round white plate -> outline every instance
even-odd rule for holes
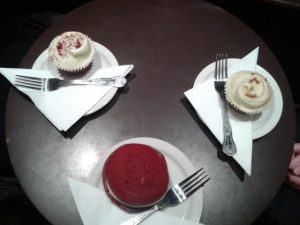
[[[269,132],[275,127],[279,120],[281,116],[283,108],[283,100],[281,91],[277,83],[270,73],[258,65],[257,65],[256,69],[258,73],[266,78],[269,82],[272,88],[273,92],[273,99],[272,106],[268,109],[263,112],[259,117],[253,117],[252,122],[252,131],[254,140],[259,138],[265,135]],[[208,80],[213,79],[215,67],[215,61],[204,68],[198,75],[195,81],[193,86],[200,84]],[[229,66],[240,61],[240,59],[229,58],[228,61],[228,66]]]
[[[83,73],[82,79],[87,79],[99,69],[109,67],[118,66],[118,63],[116,58],[115,57],[107,48],[100,44],[96,42],[94,42],[95,50],[95,54],[92,65],[91,66],[88,70]],[[47,70],[51,71],[54,77],[62,77],[61,73],[49,60],[48,54],[48,50],[46,48],[39,56],[34,63],[32,67],[32,69],[43,70]],[[89,111],[85,114],[87,115],[91,114],[105,106],[113,98],[117,91],[117,87],[111,87],[111,88],[103,98],[101,98],[97,104]]]
[[[178,149],[174,146],[164,141],[158,139],[146,137],[138,137],[123,141],[119,143],[113,147],[104,154],[91,172],[88,178],[87,183],[91,185],[99,188],[104,191],[101,174],[103,166],[106,160],[110,154],[120,146],[125,144],[132,143],[136,143],[145,144],[151,146],[159,151],[164,155],[167,162],[170,180],[170,185],[172,186],[185,178],[196,170],[188,158]],[[164,212],[170,215],[190,220],[195,222],[199,222],[201,215],[203,202],[202,189],[201,189],[196,192],[188,199],[186,201],[175,207],[169,207],[164,210]]]

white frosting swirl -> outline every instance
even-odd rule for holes
[[[60,69],[68,71],[75,71],[84,68],[91,63],[94,53],[94,48],[90,39],[85,35],[79,32],[66,32],[54,38],[49,47],[49,56],[51,61],[55,65]]]
[[[265,78],[260,75],[256,73],[246,72],[240,72],[231,76],[226,83],[226,96],[227,100],[237,108],[244,112],[249,113],[259,113],[269,105],[271,99],[272,93],[271,88]]]

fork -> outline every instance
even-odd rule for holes
[[[126,78],[120,76],[116,76],[107,78],[100,78],[85,80],[66,80],[55,78],[42,78],[32,77],[28,76],[16,75],[14,82],[15,85],[18,86],[41,91],[45,92],[48,91],[52,91],[56,90],[61,87],[64,87],[74,85],[87,85],[106,86],[123,87],[126,83],[127,82]]]
[[[179,204],[183,202],[190,196],[206,183],[210,178],[203,169],[203,168],[198,169],[196,172],[189,176],[179,183],[175,185],[167,191],[166,195],[155,205],[148,210],[120,224],[121,225],[137,225],[149,216],[158,210],[159,210],[168,206],[174,206]]]
[[[228,104],[225,95],[225,85],[226,81],[228,78],[227,58],[227,54],[217,54],[216,57],[215,67],[214,80],[214,85],[216,90],[219,94],[222,100],[223,104],[222,114],[223,122],[223,131],[224,135],[223,139],[222,150],[226,155],[233,156],[237,152],[235,143],[234,142],[232,134],[232,131],[228,115]]]

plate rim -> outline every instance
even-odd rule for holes
[[[95,41],[93,41],[95,47],[95,51],[98,55],[101,59],[101,57],[105,57],[111,66],[119,66],[118,62],[116,58],[110,50],[103,45]],[[99,110],[109,103],[115,95],[118,89],[117,87],[111,87],[109,91],[86,113],[85,116],[89,115]],[[44,69],[41,64],[44,63],[48,58],[48,48],[45,49],[45,50],[41,52],[39,56],[37,57],[32,66],[32,69]],[[101,68],[107,68],[105,67],[98,67]],[[49,70],[51,69],[47,68],[45,69]]]
[[[91,178],[97,174],[101,173],[102,168],[104,164],[106,158],[117,148],[122,145],[129,143],[135,143],[146,144],[151,146],[155,145],[157,150],[161,152],[166,158],[167,162],[170,160],[169,157],[173,157],[173,159],[177,158],[181,162],[179,164],[186,167],[181,169],[185,169],[186,176],[194,172],[195,171],[195,167],[185,154],[181,151],[175,146],[163,140],[157,138],[149,137],[136,137],[134,138],[130,138],[122,141],[116,144],[102,154],[99,160],[91,170],[87,178],[86,182],[90,185],[103,189],[103,187],[100,180],[102,176],[98,176],[94,182]],[[201,218],[203,207],[203,195],[202,188],[192,195],[186,202],[181,205],[186,204],[185,207],[189,202],[191,210],[186,210],[190,213],[187,216],[187,213],[182,215],[182,219],[187,219],[195,222],[199,222]],[[157,149],[157,145],[161,145],[166,148],[163,150]],[[179,178],[178,176],[177,181],[172,181],[176,183],[185,177]],[[170,152],[169,148],[174,151]],[[166,207],[166,212],[168,209]],[[174,174],[171,175],[175,176]]]
[[[281,117],[283,109],[283,99],[281,91],[279,86],[276,81],[270,73],[265,69],[257,64],[256,69],[257,72],[268,79],[272,88],[273,92],[274,99],[273,101],[276,99],[276,102],[273,102],[271,109],[267,110],[268,111],[272,110],[272,115],[268,121],[268,123],[258,130],[255,125],[256,124],[261,120],[259,119],[255,121],[252,121],[252,128],[253,140],[259,139],[267,134],[271,131],[272,131],[279,121]],[[210,73],[212,69],[214,69],[215,62],[211,62],[211,63],[204,67],[199,73],[194,81],[193,86],[193,87],[210,79],[211,79]],[[228,64],[229,66],[240,61],[242,59],[236,58],[228,58]]]

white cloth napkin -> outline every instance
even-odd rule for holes
[[[110,91],[112,87],[105,86],[80,85],[82,86],[71,86],[67,88],[61,88],[55,91],[47,92],[43,92],[20,87],[15,87],[18,89],[30,97],[30,98],[37,107],[51,122],[59,130],[66,131],[77,121],[83,116]],[[26,75],[34,77],[43,77],[48,78],[53,77],[50,71],[40,70],[9,68],[0,68],[0,73],[4,75],[13,85],[16,74]],[[125,76],[133,69],[133,65],[124,65],[120,66],[105,68],[98,70],[91,78],[118,76]]]
[[[214,87],[213,78],[213,72],[209,79],[187,91],[184,93],[197,112],[202,121],[204,122],[218,140],[221,144],[223,140],[223,133],[222,110],[221,102],[219,96]],[[230,112],[229,117],[232,128],[233,136],[237,149],[237,153],[233,157],[240,165],[249,176],[251,175],[252,157],[252,125],[251,121],[239,118],[239,115]],[[243,58],[239,62],[234,64],[228,68],[228,76],[236,72],[241,70],[245,70],[256,71],[257,59],[258,57],[259,47],[255,49]]]
[[[84,225],[119,225],[123,222],[135,216],[137,214],[130,214],[125,212],[115,205],[110,203],[110,200],[106,193],[99,189],[90,185],[76,180],[68,177],[68,182],[78,210]],[[158,211],[142,222],[145,225],[161,224],[168,225],[201,225],[200,223],[196,223],[191,221],[169,215],[160,211]]]

